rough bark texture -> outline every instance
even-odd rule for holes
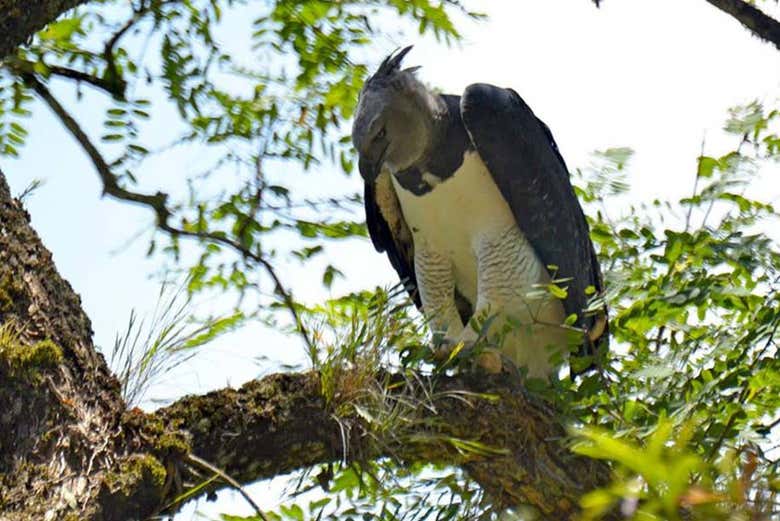
[[[166,424],[185,430],[192,435],[192,449],[195,454],[214,463],[240,482],[249,482],[289,472],[299,467],[339,460],[345,453],[349,459],[369,459],[387,455],[405,462],[428,461],[461,465],[486,489],[497,507],[531,504],[544,514],[544,519],[566,520],[576,513],[578,499],[584,492],[605,484],[609,478],[609,470],[602,463],[573,455],[566,446],[566,434],[556,418],[556,414],[543,403],[530,397],[518,383],[506,376],[464,375],[423,382],[418,396],[406,394],[405,402],[424,401],[422,389],[435,389],[436,397],[405,418],[405,432],[377,433],[352,415],[343,415],[338,423],[334,418],[335,405],[324,402],[317,373],[277,374],[247,384],[238,390],[226,389],[203,396],[188,397],[154,414]],[[476,441],[497,451],[493,455],[462,454],[449,439]],[[465,388],[472,394],[461,394]]]
[[[706,0],[711,4],[719,9],[735,18],[745,27],[755,35],[774,44],[780,50],[780,22],[769,16],[758,8],[742,0]]]
[[[9,54],[17,47],[22,44],[33,34],[55,19],[61,13],[86,1],[87,0],[0,0],[0,59]]]
[[[166,477],[162,466],[153,458],[144,459],[131,429],[122,428],[121,419],[125,408],[120,396],[118,383],[92,344],[90,322],[80,307],[80,300],[68,283],[58,275],[50,255],[29,225],[29,218],[19,202],[11,199],[4,178],[0,172],[0,330],[0,430],[0,519],[60,519],[71,515],[71,519],[127,519],[136,506],[128,503],[127,499],[144,503],[147,513],[158,501],[151,495],[142,498],[138,493],[149,481]],[[121,470],[131,467],[138,479],[117,474]]]
[[[565,434],[553,411],[529,397],[518,383],[502,378],[462,376],[425,382],[425,389],[436,388],[435,398],[419,389],[419,397],[430,401],[404,432],[377,433],[342,404],[326,403],[316,372],[272,375],[239,388],[188,397],[151,415],[124,407],[117,382],[91,342],[90,323],[70,285],[58,275],[50,255],[29,225],[29,218],[19,202],[11,199],[3,177],[0,173],[0,403],[5,404],[0,414],[0,520],[52,519],[107,520],[143,519],[168,508],[181,492],[213,476],[188,457],[191,453],[217,466],[243,484],[307,466],[343,458],[362,459],[389,456],[404,461],[434,461],[462,465],[489,491],[499,505],[532,504],[550,519],[568,520],[575,513],[578,496],[609,479],[605,465],[572,455],[565,447]],[[462,455],[448,439],[476,440],[498,451],[492,456]],[[462,389],[499,396],[492,400],[461,394]],[[200,493],[223,486],[218,479]],[[406,399],[414,398],[415,389],[406,388]]]

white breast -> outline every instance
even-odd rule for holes
[[[457,289],[473,304],[477,300],[477,248],[489,238],[504,234],[507,227],[517,226],[513,214],[478,154],[474,152],[466,152],[461,167],[449,178],[435,185],[431,191],[421,196],[415,195],[403,188],[393,176],[393,182],[406,222],[412,232],[416,248],[432,249],[449,257],[452,263]],[[546,272],[534,252],[524,252],[535,260],[528,276],[537,279],[541,271]],[[516,283],[526,287],[541,281],[533,280],[523,280]],[[430,175],[424,173],[424,179]],[[526,241],[527,248],[532,248]],[[512,258],[505,262],[513,262]]]
[[[422,178],[434,187],[428,193],[418,196],[404,189],[393,175],[392,179],[404,221],[411,231],[415,252],[415,266],[423,307],[435,327],[449,335],[460,328],[461,332],[455,341],[471,341],[476,338],[472,328],[465,328],[453,307],[452,284],[471,303],[476,317],[505,317],[491,322],[487,336],[500,342],[499,347],[518,367],[526,367],[532,377],[548,376],[553,367],[553,354],[567,352],[566,331],[560,327],[565,317],[562,302],[539,292],[535,285],[550,283],[549,273],[532,246],[522,233],[510,208],[478,154],[474,152],[466,152],[461,166],[452,176],[443,181],[424,173]],[[513,326],[508,335],[501,332],[504,325]]]

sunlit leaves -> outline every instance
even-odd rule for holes
[[[763,113],[763,107],[758,101],[754,101],[746,105],[733,108],[729,110],[729,117],[724,127],[727,132],[739,135],[752,134],[755,138],[760,131],[766,127],[766,120]]]
[[[767,111],[761,103],[756,100],[746,105],[730,109],[729,116],[724,128],[727,132],[741,136],[745,142],[759,148],[759,152],[769,157],[776,156],[780,151],[780,139],[778,135],[778,127],[777,123],[780,118],[780,110],[776,109]]]
[[[301,236],[305,238],[313,238],[320,237],[332,239],[338,239],[366,235],[362,222],[347,221],[327,222],[316,222],[299,220],[294,224]]]
[[[23,121],[30,115],[29,107],[32,100],[32,96],[28,88],[18,79],[6,74],[0,68],[0,156],[5,155],[14,157],[18,156],[18,149],[25,143],[28,133]]]
[[[690,423],[675,433],[671,422],[662,419],[648,438],[645,445],[641,446],[633,442],[619,439],[609,433],[595,429],[582,429],[575,434],[581,441],[575,445],[574,451],[594,458],[611,460],[617,464],[616,472],[625,480],[621,483],[616,483],[611,488],[588,493],[582,499],[584,519],[599,519],[611,509],[616,502],[621,502],[620,509],[624,516],[631,519],[643,519],[659,516],[670,521],[680,519],[679,511],[682,505],[682,498],[697,488],[691,486],[691,479],[705,470],[706,465],[704,460],[688,449],[688,442],[695,426]],[[710,493],[708,503],[721,502],[722,498]],[[701,501],[695,506],[699,506],[705,501]]]
[[[50,24],[38,33],[37,37],[43,42],[50,45],[67,49],[74,48],[73,43],[74,37],[85,35],[83,24],[84,19],[80,16],[60,19]]]
[[[99,140],[97,148],[121,186],[153,194],[158,185],[138,182],[149,159],[175,145],[186,145],[216,159],[198,172],[183,170],[169,173],[171,179],[180,179],[189,197],[170,197],[171,220],[187,235],[199,238],[195,265],[182,268],[191,275],[190,292],[214,289],[246,291],[257,286],[255,259],[267,257],[275,261],[285,253],[264,245],[282,233],[293,232],[306,241],[366,236],[363,224],[353,217],[361,198],[350,196],[308,200],[292,195],[290,176],[329,161],[349,174],[354,167],[348,140],[343,139],[343,129],[353,111],[367,70],[365,51],[384,30],[382,19],[390,14],[448,39],[458,37],[450,15],[460,10],[473,17],[457,0],[444,4],[434,1],[395,2],[390,0],[333,2],[280,0],[260,4],[239,0],[140,0],[126,3],[109,0],[83,6],[47,27],[0,68],[0,154],[16,155],[27,134],[18,117],[26,114],[31,97],[25,84],[25,74],[34,74],[47,87],[63,80],[75,83],[77,96],[90,87],[109,103],[101,129],[82,129]],[[224,33],[223,18],[227,8],[241,12],[247,29],[245,47],[253,49],[250,59],[234,57],[222,43],[238,35]],[[152,238],[149,253],[168,255],[177,263],[182,257],[182,237],[177,233]],[[170,129],[166,143],[150,143],[143,130],[154,126]],[[329,287],[340,273],[335,265],[323,272],[322,283]],[[288,254],[305,261],[315,251],[291,247]],[[230,174],[231,183],[213,182]],[[179,119],[170,120],[172,106]],[[154,99],[154,106],[140,96]],[[83,124],[76,110],[75,122]]]
[[[586,180],[584,185],[575,188],[578,196],[586,201],[592,201],[596,198],[604,198],[621,194],[627,192],[629,186],[626,177],[626,167],[633,153],[633,149],[626,147],[608,149],[594,153],[592,163],[585,169],[578,171],[578,174]]]
[[[599,381],[585,378],[574,395],[563,393],[562,407],[573,407],[587,425],[601,425],[604,430],[585,430],[586,454],[616,462],[614,484],[583,498],[583,506],[592,520],[614,507],[632,519],[644,519],[648,514],[676,520],[684,508],[694,520],[737,519],[741,512],[768,512],[769,483],[777,477],[776,456],[756,457],[774,444],[780,401],[776,398],[780,375],[775,334],[780,317],[779,279],[780,248],[755,225],[770,227],[778,218],[772,206],[749,195],[750,183],[767,163],[777,160],[764,144],[774,131],[773,116],[756,103],[731,111],[727,129],[736,134],[734,150],[719,157],[702,155],[691,177],[693,195],[672,203],[658,202],[633,209],[621,218],[608,211],[607,200],[599,191],[589,197],[592,236],[599,249],[606,275],[611,312],[612,356]],[[587,187],[606,186],[609,176],[622,177],[619,168],[586,172],[594,179]],[[740,482],[739,474],[746,472],[736,454],[753,454],[749,479]],[[659,438],[666,440],[660,453],[650,450]]]

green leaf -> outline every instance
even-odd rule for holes
[[[566,299],[568,294],[566,289],[562,288],[555,284],[547,284],[547,288],[550,294],[556,298],[561,299]]]
[[[304,521],[304,513],[301,507],[295,504],[290,506],[280,505],[280,510],[285,517],[289,519],[296,521]]]
[[[711,157],[705,156],[699,156],[697,175],[702,178],[708,178],[712,177],[715,169],[719,167],[719,161]]]

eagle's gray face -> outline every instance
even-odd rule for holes
[[[417,164],[423,157],[431,142],[434,129],[436,103],[425,87],[414,77],[413,70],[400,70],[401,59],[412,47],[408,47],[384,60],[375,74],[367,80],[360,95],[352,132],[353,143],[359,155],[359,171],[366,182],[373,182],[385,166],[395,173]]]

